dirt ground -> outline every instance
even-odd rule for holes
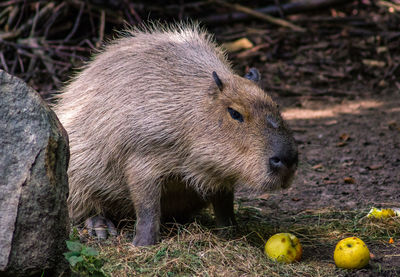
[[[392,29],[389,18],[395,18],[375,8],[358,11],[358,16],[369,18],[363,23],[373,24],[362,30],[350,21],[324,21],[323,16],[312,17],[317,23],[308,22],[308,34],[301,36],[290,33],[277,33],[264,29],[262,25],[247,26],[233,32],[233,36],[237,38],[244,34],[260,45],[265,44],[265,49],[231,54],[238,67],[242,69],[255,64],[263,74],[263,87],[280,104],[283,116],[292,128],[299,147],[300,161],[296,178],[291,188],[287,190],[268,193],[255,200],[243,192],[238,193],[237,199],[247,206],[258,207],[263,214],[272,218],[278,218],[284,214],[288,216],[297,214],[327,210],[338,211],[367,211],[372,207],[400,207],[400,45],[398,27]],[[377,254],[379,263],[385,268],[395,268],[386,276],[396,276],[400,271],[400,244],[397,240],[394,245],[374,245],[370,251]],[[358,276],[376,276],[371,271],[365,270],[354,274]],[[331,259],[331,251],[321,251],[321,258]],[[396,30],[396,36],[387,37],[389,30]],[[350,6],[341,15],[352,13]],[[308,253],[315,257],[316,253]]]
[[[238,201],[244,201],[246,206],[258,207],[265,216],[275,218],[306,213],[317,213],[324,210],[339,211],[364,211],[374,207],[400,207],[400,96],[398,92],[382,97],[365,97],[351,100],[343,98],[332,101],[326,99],[304,100],[298,97],[291,99],[284,99],[277,102],[284,102],[282,111],[284,117],[288,120],[294,131],[295,137],[299,145],[300,161],[298,172],[293,185],[288,190],[266,194],[257,200],[247,197],[245,193],[238,193]],[[376,245],[371,248],[371,252],[377,254],[380,263],[383,267],[392,268],[399,273],[400,269],[400,244],[397,240],[394,248],[389,245]],[[321,250],[315,249],[322,259],[331,260],[331,249]],[[366,270],[355,273],[356,276],[382,276],[373,274]],[[309,256],[315,259],[315,253],[308,252]],[[396,276],[394,272],[386,276]]]
[[[313,101],[302,101],[297,99],[283,109],[283,114],[293,128],[300,151],[300,164],[296,180],[291,188],[284,192],[271,195],[268,202],[272,202],[271,207],[296,211],[332,207],[346,210],[367,208],[372,206],[383,207],[399,207],[400,201],[400,93],[382,97],[371,96],[352,100],[342,98],[332,102],[321,99]],[[297,103],[301,103],[301,107],[297,107]]]
[[[268,199],[262,205],[270,208],[295,211],[331,207],[349,210],[367,208],[371,206],[388,207],[400,207],[400,34],[397,27],[389,23],[400,18],[374,8],[357,11],[359,17],[365,19],[364,24],[356,23],[344,15],[354,13],[353,7],[349,6],[341,11],[342,19],[336,17],[336,21],[315,15],[306,25],[309,33],[300,35],[285,31],[277,32],[266,29],[264,25],[236,26],[235,31],[215,31],[226,35],[216,37],[223,40],[229,37],[239,38],[244,35],[266,48],[231,55],[239,69],[255,65],[263,74],[263,87],[280,104],[283,116],[289,122],[299,146],[300,162],[297,177],[292,187],[287,191],[267,195]],[[295,18],[299,22],[304,22],[304,17]],[[392,27],[397,32],[389,34]],[[360,29],[363,24],[367,27]]]
[[[237,199],[249,206],[257,207],[267,216],[278,218],[284,214],[288,216],[303,213],[326,210],[343,211],[364,211],[374,207],[400,207],[400,100],[399,71],[395,69],[394,74],[383,81],[387,68],[367,65],[366,59],[382,59],[375,51],[379,47],[375,42],[370,45],[372,47],[365,56],[359,52],[346,51],[343,59],[327,54],[326,45],[340,44],[357,45],[369,39],[362,37],[335,37],[319,36],[313,44],[301,45],[304,40],[300,39],[299,47],[314,49],[299,65],[286,58],[275,60],[262,64],[259,68],[266,76],[263,86],[282,107],[282,114],[292,128],[299,147],[300,161],[296,178],[290,189],[266,194],[255,200],[247,196],[245,192],[238,193]],[[396,276],[400,270],[400,244],[397,240],[394,247],[387,245],[372,246],[371,252],[379,254],[378,260],[382,267],[394,269],[386,276]],[[314,249],[323,259],[330,260],[332,252]],[[366,269],[353,274],[357,276],[380,276]],[[298,50],[292,48],[288,56],[297,59]],[[327,60],[329,65],[316,61],[314,57],[322,57]],[[343,72],[335,76],[326,72]],[[349,75],[345,74],[347,66],[354,68],[348,69]],[[318,45],[323,45],[322,49],[318,49]],[[315,253],[308,253],[315,258]],[[395,58],[399,54],[396,49]],[[280,76],[278,82],[275,76]]]
[[[286,191],[269,194],[264,196],[267,200],[259,203],[261,207],[295,212],[332,207],[347,210],[368,208],[372,206],[383,207],[400,207],[400,35],[398,27],[400,23],[398,14],[391,13],[379,6],[365,6],[361,9],[355,4],[322,13],[289,17],[294,22],[300,23],[308,30],[306,34],[300,34],[283,30],[272,30],[259,23],[226,26],[214,29],[218,40],[236,39],[246,37],[257,45],[252,49],[230,54],[240,71],[250,65],[255,66],[262,72],[263,78],[262,86],[280,104],[283,116],[289,122],[299,146],[300,162],[297,176],[292,187]]]

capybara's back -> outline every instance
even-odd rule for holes
[[[209,202],[213,204],[218,225],[229,225],[234,223],[233,206],[233,189],[238,184],[245,184],[253,190],[260,191],[289,186],[297,165],[297,149],[290,131],[281,117],[275,103],[257,84],[259,73],[252,69],[244,78],[234,74],[222,50],[214,44],[213,40],[196,26],[181,25],[167,28],[156,27],[126,32],[124,36],[110,44],[87,65],[72,81],[61,95],[55,111],[69,134],[71,155],[69,171],[70,192],[69,197],[69,213],[75,222],[96,215],[114,218],[137,217],[135,245],[146,245],[155,243],[158,238],[160,217],[185,216]]]

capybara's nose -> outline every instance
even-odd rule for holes
[[[269,163],[270,169],[275,171],[285,167],[288,168],[292,168],[293,166],[297,166],[298,162],[298,152],[296,151],[288,151],[286,152],[282,152],[270,158],[269,159]]]

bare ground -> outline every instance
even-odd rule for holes
[[[392,15],[384,13],[380,10],[373,9],[360,11],[357,15],[369,17],[368,22],[381,26],[376,28],[369,25],[368,32],[364,32],[349,21],[336,24],[322,20],[324,16],[311,17],[319,23],[308,23],[308,35],[295,35],[291,33],[276,33],[255,25],[245,27],[246,34],[260,45],[267,44],[265,49],[232,54],[240,69],[249,64],[256,64],[263,73],[263,86],[282,107],[282,113],[292,128],[296,139],[299,145],[300,161],[298,172],[292,187],[287,190],[265,194],[256,200],[249,198],[244,191],[239,193],[237,199],[242,205],[256,207],[267,217],[273,218],[278,230],[283,228],[278,219],[301,215],[346,211],[352,213],[355,222],[361,219],[371,207],[400,207],[400,71],[398,65],[400,61],[400,43],[398,35],[390,38],[378,30],[384,25],[385,32],[391,29],[387,16],[393,19]],[[375,266],[385,268],[383,272],[377,273],[371,268],[347,274],[361,276],[400,276],[400,239],[399,234],[390,233],[389,222],[381,226],[384,232],[387,227],[387,235],[375,240],[371,238],[369,245],[375,256]],[[331,265],[334,245],[330,247],[326,246],[322,248],[309,247],[305,254],[306,258],[316,259],[316,255]],[[354,228],[348,235],[360,235],[360,229]],[[389,244],[388,240],[391,236],[395,236],[395,244]],[[351,7],[343,10],[343,15],[351,13]],[[346,234],[338,232],[336,241]],[[364,232],[365,238],[368,240],[368,234]],[[240,34],[237,29],[233,34]]]
[[[300,152],[300,163],[298,172],[292,187],[286,190],[263,195],[260,199],[255,200],[247,197],[245,193],[240,193],[237,198],[246,206],[258,207],[265,216],[277,220],[277,228],[285,228],[279,224],[279,218],[295,216],[302,214],[314,214],[330,212],[352,211],[354,216],[360,218],[372,207],[400,207],[400,96],[396,93],[389,96],[355,100],[341,99],[333,102],[320,99],[313,101],[301,101],[297,99],[293,104],[288,104],[283,110],[283,114],[293,128]],[[388,231],[387,240],[378,242],[371,239],[369,243],[370,250],[376,257],[375,263],[387,270],[395,270],[383,275],[377,274],[368,269],[354,273],[358,276],[396,276],[400,271],[400,242],[397,236],[394,244],[390,245],[386,242],[391,236]],[[305,253],[305,259],[315,260],[317,256],[328,263],[332,261],[332,256],[334,245],[329,246],[325,243],[324,247],[309,247]],[[359,235],[356,228],[353,233],[348,235]],[[294,226],[287,226],[289,231]],[[298,101],[302,103],[299,108]]]
[[[279,206],[296,211],[320,208],[333,207],[345,210],[367,208],[371,206],[386,207],[399,207],[400,201],[400,97],[399,93],[380,98],[365,98],[357,100],[341,99],[335,103],[328,103],[322,100],[303,103],[301,107],[286,107],[282,114],[288,119],[295,132],[295,137],[299,144],[301,158],[297,178],[292,188],[282,194],[278,194],[271,196],[270,200],[277,201]]]

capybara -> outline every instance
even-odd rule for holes
[[[218,226],[227,226],[235,223],[233,205],[234,189],[240,184],[256,192],[288,187],[292,181],[298,162],[297,147],[291,132],[281,116],[276,103],[257,85],[261,75],[253,68],[243,77],[235,74],[223,50],[217,46],[211,36],[195,24],[177,24],[167,27],[157,26],[138,28],[127,31],[100,51],[64,89],[55,108],[57,114],[69,134],[71,157],[68,171],[70,188],[68,202],[70,215],[74,222],[85,221],[89,227],[108,226],[111,232],[116,233],[110,219],[136,217],[136,232],[133,244],[139,246],[155,244],[158,240],[161,218],[188,216],[193,212],[212,203]],[[100,228],[97,235],[102,237],[106,234]]]

